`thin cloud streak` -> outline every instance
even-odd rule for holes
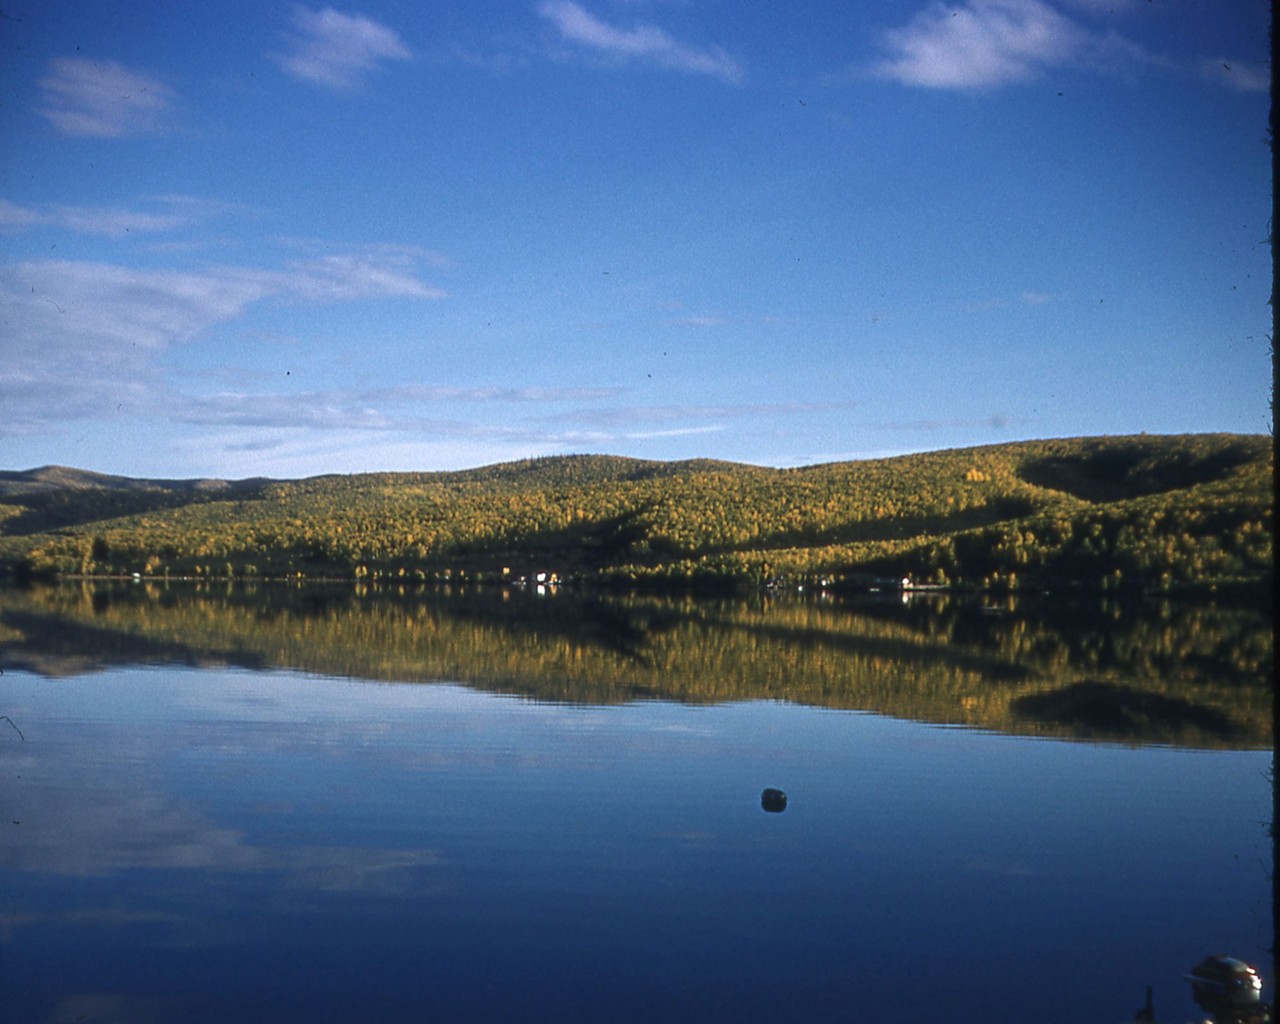
[[[349,91],[361,85],[366,77],[386,61],[408,59],[413,55],[398,34],[390,28],[366,17],[346,15],[331,8],[315,11],[300,7],[293,14],[294,33],[290,36],[288,52],[272,56],[283,70],[297,78],[338,91]]]
[[[61,204],[41,204],[25,206],[0,198],[0,229],[20,230],[41,227],[50,227],[87,235],[118,239],[131,234],[161,234],[197,226],[217,216],[245,209],[239,205],[180,195],[171,194],[144,199],[143,203],[157,208],[152,210],[115,206],[80,206]]]
[[[280,294],[315,303],[325,303],[377,297],[440,299],[446,297],[446,291],[424,284],[409,270],[403,266],[374,261],[358,254],[334,254],[315,260],[293,262],[285,272],[265,272],[262,279],[272,285]]]
[[[579,410],[554,416],[546,419],[566,420],[602,426],[648,423],[674,423],[694,420],[760,418],[846,410],[854,407],[856,403],[748,403],[740,405],[683,405],[661,406],[627,406],[618,408]]]
[[[1271,72],[1266,66],[1253,65],[1246,61],[1238,61],[1225,58],[1205,59],[1200,66],[1201,75],[1205,78],[1235,91],[1249,93],[1267,93],[1271,86]]]
[[[726,433],[728,429],[722,422],[664,429],[630,429],[608,430],[574,429],[551,431],[515,426],[437,420],[413,434],[348,431],[280,430],[267,437],[239,428],[203,435],[201,443],[179,443],[191,449],[191,457],[201,463],[201,475],[228,477],[255,475],[295,478],[300,476],[341,472],[448,470],[465,469],[528,458],[593,451],[615,453],[620,446],[641,445],[685,437],[694,438]]]
[[[100,61],[81,58],[57,58],[50,63],[48,73],[39,82],[42,94],[42,104],[39,111],[58,131],[66,135],[101,138],[118,138],[159,133],[163,129],[174,100],[174,92],[158,79],[145,73],[131,70],[113,61]]]
[[[477,387],[467,388],[443,386],[404,385],[386,389],[371,389],[366,392],[372,399],[399,401],[439,402],[448,401],[531,403],[544,403],[599,400],[615,397],[622,393],[622,389],[614,387],[598,388],[550,388],[528,387],[519,388]]]
[[[583,445],[602,446],[622,442],[643,441],[709,434],[722,432],[726,429],[721,423],[663,430],[626,431],[612,432],[580,430],[545,436],[544,440],[557,442],[562,445]],[[539,439],[534,435],[530,435],[530,440]]]
[[[516,436],[546,440],[548,433],[513,427],[474,426],[415,414],[414,407],[452,403],[516,404],[580,402],[612,397],[614,389],[463,388],[406,385],[402,387],[307,392],[283,394],[238,393],[199,397],[174,396],[169,415],[178,422],[194,425],[288,429],[301,428],[338,429],[352,431],[398,431],[447,435]]]
[[[662,322],[667,326],[701,328],[709,328],[725,326],[729,325],[729,320],[725,317],[713,315],[692,315],[685,317],[668,319]]]
[[[661,28],[651,25],[639,25],[631,29],[620,29],[601,20],[571,0],[545,0],[538,7],[539,14],[553,25],[564,39],[614,61],[636,60],[672,70],[714,77],[731,84],[739,84],[743,78],[742,66],[720,47],[699,49],[676,40]]]
[[[17,228],[44,226],[60,228],[83,234],[114,238],[119,238],[131,233],[164,233],[189,226],[194,222],[188,215],[176,213],[154,213],[117,207],[85,207],[53,204],[35,208],[25,207],[0,199],[0,227]]]
[[[254,473],[278,473],[277,467],[305,452],[307,461],[326,451],[330,460],[316,459],[316,471],[343,471],[341,467],[399,466],[407,468],[446,464],[457,467],[586,449],[605,450],[623,444],[721,433],[728,429],[724,419],[762,415],[762,407],[703,409],[704,415],[718,410],[720,422],[664,426],[641,415],[594,419],[591,410],[513,422],[424,415],[421,406],[428,401],[522,403],[537,399],[548,403],[589,401],[613,395],[613,389],[441,389],[408,387],[404,388],[317,392],[291,395],[227,394],[203,398],[171,395],[167,414],[176,421],[199,428],[210,449],[203,454],[216,460],[219,452],[241,466],[246,455],[255,461]],[[425,394],[433,397],[406,408],[403,404]],[[547,428],[555,420],[567,421],[562,428]],[[406,453],[424,453],[415,462]]]

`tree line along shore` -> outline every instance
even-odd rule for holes
[[[455,472],[330,475],[297,480],[143,480],[57,467],[0,473],[0,575],[10,580],[66,576],[334,579],[415,582],[573,583],[675,589],[776,586],[851,589],[890,585],[1003,589],[1270,590],[1273,571],[1273,440],[1259,435],[1199,434],[1041,440],[785,469],[703,460],[662,462],[596,455],[547,457]]]

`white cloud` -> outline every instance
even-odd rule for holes
[[[19,324],[14,336],[17,354],[26,348],[38,354],[106,345],[158,350],[187,339],[199,331],[240,313],[249,303],[265,296],[270,289],[245,274],[234,270],[194,272],[137,269],[108,264],[66,261],[43,261],[17,264],[0,272],[0,298]]]
[[[440,436],[509,436],[547,438],[543,431],[528,432],[516,427],[489,427],[422,415],[424,407],[451,403],[491,403],[512,404],[576,402],[612,396],[614,389],[467,388],[406,385],[396,387],[267,394],[244,392],[185,398],[173,404],[172,418],[184,423],[211,426],[282,429],[311,428],[350,431],[399,431]]]
[[[669,326],[703,328],[718,327],[727,325],[729,321],[724,317],[716,315],[692,315],[684,317],[669,319],[663,322]]]
[[[116,207],[84,207],[50,204],[28,209],[0,199],[0,226],[16,227],[49,226],[68,229],[80,233],[112,237],[121,237],[132,232],[145,233],[166,232],[188,226],[194,222],[187,213],[167,212],[149,212]]]
[[[1142,48],[1112,32],[1092,32],[1041,0],[969,0],[957,6],[935,2],[915,16],[906,27],[885,31],[882,44],[888,55],[871,68],[873,74],[909,85],[934,88],[980,90],[1033,80],[1052,68],[1077,67],[1104,73],[1122,74],[1155,61]]]
[[[741,65],[720,47],[700,49],[676,40],[661,28],[650,25],[639,25],[630,29],[621,29],[603,22],[572,0],[543,0],[538,9],[540,15],[554,25],[564,39],[613,60],[621,61],[635,59],[669,69],[714,77],[730,83],[739,83],[743,76]]]
[[[90,208],[58,205],[50,207],[46,220],[50,223],[84,233],[115,237],[119,237],[134,232],[146,233],[171,231],[191,224],[187,217],[177,214],[151,213],[118,208]]]
[[[5,408],[0,434],[19,435],[60,420],[99,416],[117,410],[140,414],[174,411],[175,395],[166,384],[160,362],[163,353],[245,313],[250,304],[270,299],[317,303],[386,298],[432,299],[444,293],[420,281],[403,262],[383,263],[368,253],[335,254],[321,261],[300,261],[282,270],[218,266],[195,271],[142,269],[102,263],[63,261],[33,261],[0,267],[0,314],[5,322],[6,340],[0,359],[0,407]]]
[[[401,424],[380,409],[362,405],[356,397],[332,393],[299,394],[223,394],[205,397],[185,397],[172,403],[171,416],[178,422],[206,426],[225,426],[267,428],[317,428],[368,431],[385,431]]]
[[[33,210],[0,198],[0,227],[26,227],[41,223],[41,215]]]
[[[698,405],[634,406],[581,410],[560,414],[550,418],[558,420],[572,420],[580,424],[617,427],[633,430],[643,424],[691,422],[702,420],[760,419],[788,415],[848,409],[852,407],[849,403],[793,403],[751,404],[735,405]],[[687,427],[673,432],[686,432],[719,428]]]
[[[288,270],[267,275],[267,279],[277,284],[281,293],[307,302],[333,302],[375,297],[388,297],[433,299],[445,297],[445,292],[421,282],[407,266],[373,260],[359,254],[333,254],[318,259],[291,264]]]
[[[556,436],[555,440],[561,445],[585,445],[600,446],[611,445],[621,441],[639,441],[691,436],[724,432],[727,428],[722,424],[710,424],[675,428],[612,432],[583,430],[569,431]]]
[[[234,212],[244,212],[245,207],[236,204],[174,194],[149,197],[142,201],[143,208],[119,206],[79,206],[60,204],[39,204],[27,207],[0,198],[0,228],[18,229],[49,227],[102,237],[121,238],[133,234],[161,234],[197,226],[219,216]]]
[[[729,421],[805,412],[810,408],[801,405],[635,408],[604,409],[580,404],[617,397],[617,389],[440,388],[410,386],[289,394],[225,394],[204,398],[174,398],[171,415],[176,421],[201,428],[200,449],[191,453],[201,461],[205,474],[228,476],[260,475],[285,476],[380,469],[460,468],[527,457],[593,449],[609,449],[625,443],[725,432]],[[424,406],[428,404],[477,402],[574,404],[579,407],[551,415],[530,417],[520,421],[434,416]]]
[[[368,18],[343,14],[330,8],[314,11],[299,7],[295,9],[293,19],[295,33],[290,37],[288,51],[273,57],[285,71],[301,79],[338,90],[348,90],[358,86],[367,75],[385,61],[410,59],[409,49],[394,30]]]
[[[277,301],[311,304],[381,298],[431,299],[442,294],[416,277],[414,248],[370,246],[298,260],[281,268],[208,267],[189,271],[142,269],[103,263],[37,260],[0,268],[0,308],[8,333],[0,362],[0,436],[35,436],[75,420],[121,425],[157,419],[198,430],[212,448],[206,458],[267,465],[319,443],[329,452],[334,444],[361,458],[372,458],[371,438],[380,446],[447,445],[459,451],[489,451],[514,457],[559,450],[595,439],[642,437],[647,417],[631,417],[606,434],[583,429],[590,417],[554,425],[505,413],[495,421],[474,418],[479,405],[561,410],[618,398],[618,387],[447,386],[413,382],[322,390],[288,391],[245,376],[235,389],[203,394],[194,377],[174,378],[168,356],[176,347],[197,342],[217,326],[244,318],[253,304]],[[676,424],[676,434],[709,428]]]
[[[550,388],[528,387],[517,388],[479,387],[466,388],[447,386],[404,385],[369,392],[370,397],[386,400],[414,402],[469,401],[497,401],[517,403],[546,403],[596,400],[614,397],[621,393],[619,388]]]
[[[162,130],[173,103],[174,94],[167,86],[152,76],[128,69],[115,62],[73,58],[58,58],[50,63],[48,74],[40,80],[42,103],[39,112],[51,122],[57,130],[67,135],[106,138],[116,138],[157,133]]]
[[[204,432],[198,441],[180,442],[175,447],[185,465],[198,465],[203,475],[225,478],[256,476],[295,478],[321,474],[384,471],[458,470],[550,454],[561,449],[540,442],[455,436],[439,439],[420,437],[397,439],[393,436],[341,431],[294,431],[271,437],[236,430],[221,434]]]

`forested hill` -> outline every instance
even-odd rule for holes
[[[0,474],[0,570],[9,575],[151,575],[434,580],[534,578],[538,574],[606,583],[673,586],[774,584],[856,586],[908,576],[917,584],[1166,589],[1189,586],[1269,586],[1272,570],[1273,449],[1270,438],[1251,435],[1142,436],[1036,441],[777,470],[708,460],[661,462],[604,456],[566,456],[514,462],[459,472],[334,475],[294,481],[138,480],[57,467]]]

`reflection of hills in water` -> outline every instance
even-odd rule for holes
[[[615,703],[650,698],[695,702],[777,700],[1024,734],[1215,747],[1252,747],[1270,745],[1272,637],[1268,616],[1244,610],[1203,607],[1097,605],[1086,609],[1049,604],[984,607],[975,599],[842,603],[787,599],[721,600],[530,594],[522,592],[397,592],[315,587],[92,584],[0,593],[0,665],[51,675],[77,674],[111,665],[157,663],[282,668],[372,680],[447,681],[549,701]]]

